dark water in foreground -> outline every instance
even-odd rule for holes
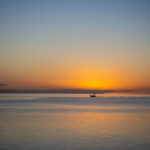
[[[63,97],[56,95],[53,96],[45,94],[33,94],[35,95],[27,94],[0,94],[0,150],[150,150],[150,97],[99,97],[95,98],[81,97]]]

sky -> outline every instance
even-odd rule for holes
[[[0,89],[33,89],[38,90],[79,88],[80,89],[145,89],[150,88],[150,31],[150,0],[64,0],[0,0]]]

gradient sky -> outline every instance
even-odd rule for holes
[[[150,88],[150,0],[0,0],[0,88],[13,89],[40,89],[63,88],[88,88],[109,89]],[[2,85],[7,84],[7,86]]]

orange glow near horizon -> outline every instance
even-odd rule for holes
[[[39,89],[41,90],[62,88],[61,89],[69,88],[92,89],[121,89],[142,88],[146,88],[150,86],[149,73],[145,73],[135,68],[133,72],[131,67],[121,69],[123,68],[122,67],[115,65],[112,68],[110,64],[101,65],[88,62],[88,59],[83,62],[79,61],[75,64],[71,62],[71,63],[67,64],[67,63],[60,65],[57,64],[55,67],[51,65],[47,62],[43,62],[39,64],[38,62],[30,65],[29,67],[25,68],[26,67],[23,68],[21,64],[16,65],[17,66],[14,71],[13,69],[12,71],[13,66],[11,67],[7,67],[7,66],[4,68],[10,68],[4,71],[1,75],[1,81],[9,85],[1,88],[0,86],[1,90],[2,88],[9,89]]]
[[[48,76],[42,80],[38,80],[38,78],[35,82],[43,88],[45,89],[46,88],[47,89],[51,87],[54,88],[71,88],[90,89],[120,89],[146,87],[146,82],[140,82],[136,76],[135,76],[133,81],[131,77],[126,74],[121,74],[119,71],[102,68],[101,69],[101,70],[95,67],[96,68],[88,67],[79,68],[75,68],[71,70],[71,69],[67,72],[61,72],[59,73],[63,76],[58,78],[57,79],[57,75],[52,81],[50,77],[49,79]]]
[[[44,89],[42,90],[48,89],[52,89],[63,88],[61,89],[70,88],[91,89],[125,89],[146,87],[150,84],[144,80],[140,80],[139,76],[133,76],[123,73],[122,73],[118,70],[107,68],[101,68],[101,69],[91,66],[85,67],[87,66],[82,66],[77,68],[75,67],[70,69],[70,68],[63,71],[63,69],[59,70],[54,70],[55,72],[44,69],[41,68],[41,72],[38,71],[40,70],[35,70],[29,74],[27,74],[28,72],[26,74],[12,75],[10,79],[4,82],[8,83],[8,87],[4,87],[6,90],[6,88],[15,89]]]

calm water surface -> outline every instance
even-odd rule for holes
[[[150,96],[128,96],[122,97],[118,96],[110,97],[101,97],[93,98],[85,97],[88,95],[82,95],[82,97],[73,95],[63,95],[41,94],[0,94],[0,150],[150,150]]]

